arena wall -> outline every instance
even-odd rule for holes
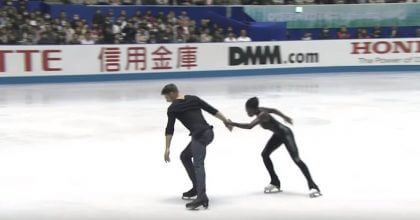
[[[255,42],[243,43],[173,44],[103,45],[67,45],[45,46],[1,46],[0,51],[0,84],[76,82],[177,78],[237,76],[306,73],[353,72],[420,71],[420,39],[412,38],[398,39],[349,40],[303,41]]]

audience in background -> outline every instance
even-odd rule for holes
[[[330,30],[327,28],[323,28],[320,34],[320,39],[331,39],[331,37]]]
[[[302,40],[312,40],[312,34],[308,32],[305,32],[302,38]]]
[[[366,29],[362,28],[359,28],[357,31],[357,38],[360,39],[365,39],[370,38],[370,37]]]
[[[391,28],[391,32],[389,37],[392,38],[398,38],[399,37],[398,28],[395,26],[394,26]]]
[[[213,41],[213,37],[210,35],[210,31],[207,27],[202,33],[200,37],[200,42],[204,43],[208,43]]]
[[[173,11],[166,13],[161,12],[154,14],[150,11],[143,12],[139,10],[132,16],[128,16],[127,12],[123,10],[116,15],[111,7],[105,11],[97,10],[90,21],[81,18],[78,14],[70,15],[63,11],[57,17],[53,17],[49,14],[38,11],[26,11],[26,4],[24,0],[16,4],[6,4],[0,8],[0,44],[17,44],[24,45],[41,44],[45,45],[52,44],[104,44],[159,43],[232,42],[247,42],[252,41],[245,29],[240,30],[238,38],[232,27],[224,28],[206,18],[198,21],[191,19],[186,11],[182,11],[178,16]],[[376,26],[372,29],[362,28],[352,37],[346,27],[342,26],[335,37],[327,27],[321,30],[319,37],[315,33],[316,39],[331,39],[336,38],[341,39],[360,38],[358,39],[389,37],[401,37],[396,26],[392,27],[390,31],[383,33],[381,26]],[[312,33],[308,31],[297,37],[303,40],[313,40]],[[420,37],[420,28],[410,36]],[[183,1],[184,4],[196,1]],[[123,4],[129,2],[123,0]],[[287,37],[291,36],[289,31]]]
[[[272,5],[307,4],[348,4],[371,3],[396,3],[413,2],[417,2],[417,0],[61,0],[65,3],[84,4],[92,5],[96,4],[121,5],[131,5],[135,4],[140,5]]]
[[[149,32],[144,29],[141,29],[137,31],[135,37],[135,43],[144,44],[148,42],[150,38]],[[166,43],[167,42],[169,42],[169,40],[161,40]],[[168,34],[168,38],[170,35],[171,34]]]
[[[249,38],[247,32],[245,29],[243,29],[240,31],[240,35],[236,40],[236,41],[241,42],[250,42],[251,40],[250,36]]]
[[[349,39],[350,37],[350,35],[347,29],[348,28],[344,26],[343,25],[337,33],[337,38],[340,39]]]
[[[224,42],[236,42],[237,40],[235,37],[234,33],[233,32],[229,32],[227,36],[224,40]]]
[[[381,26],[375,26],[372,34],[372,38],[381,38],[382,34],[380,27]]]
[[[83,44],[88,45],[95,44],[96,42],[92,37],[92,36],[90,32],[86,32],[83,39],[80,41],[82,45]]]
[[[168,43],[223,42],[227,36],[226,33],[230,33],[231,39],[235,38],[232,28],[225,29],[213,23],[208,19],[202,19],[199,23],[191,19],[185,10],[177,17],[173,11],[166,14],[161,12],[156,15],[152,15],[151,10],[144,13],[137,11],[134,16],[127,16],[126,11],[122,11],[115,17],[112,8],[103,13],[97,9],[90,23],[83,19],[76,13],[69,18],[65,12],[61,12],[57,18],[53,18],[48,14],[43,14],[39,11],[33,12],[26,11],[26,5],[23,4],[18,7],[10,6],[0,8],[0,44],[19,44],[23,45],[38,44],[112,44],[119,43],[123,44],[136,43]],[[246,36],[246,31],[242,29],[241,41],[250,41],[250,38]]]

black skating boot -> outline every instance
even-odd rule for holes
[[[202,206],[206,209],[207,209],[209,205],[209,201],[208,198],[202,199],[198,199],[198,198],[193,201],[187,204],[186,203],[186,208],[191,210],[195,210],[200,207]]]
[[[194,188],[192,188],[192,189],[188,191],[183,193],[182,198],[184,200],[190,200],[194,199],[197,195],[197,190]]]

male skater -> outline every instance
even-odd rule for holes
[[[209,125],[203,117],[201,109],[213,115],[225,123],[225,125],[230,131],[233,127],[227,124],[228,120],[219,111],[202,100],[199,97],[190,95],[184,95],[180,93],[176,85],[172,84],[167,84],[162,90],[161,94],[164,95],[168,102],[172,102],[167,111],[168,119],[166,130],[166,148],[164,158],[166,162],[170,162],[170,147],[174,129],[175,120],[177,119],[190,131],[191,141],[181,154],[181,160],[193,184],[193,188],[187,192],[183,193],[183,199],[197,197],[195,200],[185,205],[189,209],[195,209],[201,206],[207,209],[209,201],[206,193],[204,161],[206,154],[206,146],[210,144],[214,138],[213,127]]]

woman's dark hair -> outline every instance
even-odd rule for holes
[[[165,85],[161,92],[162,95],[166,95],[172,92],[178,92],[178,89],[176,85],[174,84],[169,84]]]
[[[255,109],[259,107],[259,101],[257,97],[251,97],[253,98],[248,99],[246,103],[246,107],[249,108]]]

